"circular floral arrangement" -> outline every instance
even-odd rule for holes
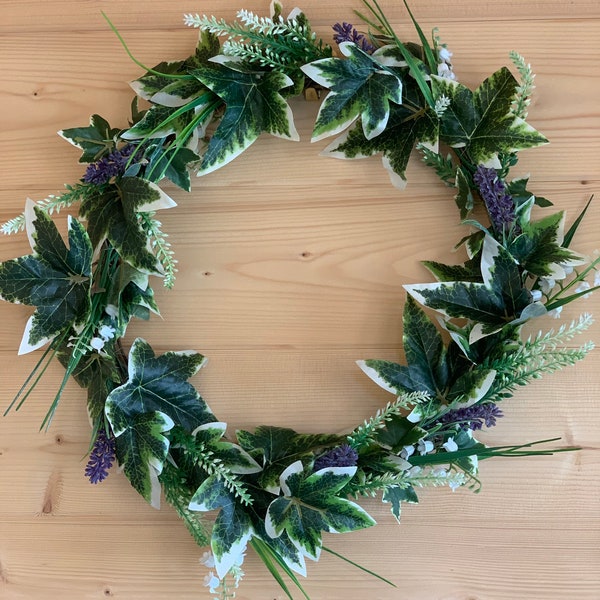
[[[318,560],[322,550],[340,555],[323,545],[322,532],[344,533],[376,524],[357,500],[379,494],[399,521],[402,502],[417,503],[416,487],[445,485],[478,489],[478,461],[490,457],[546,454],[575,448],[536,449],[538,442],[491,448],[476,440],[474,431],[493,426],[502,414],[498,404],[527,382],[581,360],[593,346],[562,347],[591,323],[589,314],[554,331],[524,339],[521,328],[528,322],[585,296],[600,286],[597,258],[590,261],[570,248],[587,206],[565,232],[565,214],[556,211],[533,220],[532,207],[550,208],[551,202],[528,191],[528,179],[508,177],[520,151],[548,141],[525,121],[534,77],[521,55],[510,53],[519,80],[504,66],[471,90],[456,80],[448,49],[435,32],[429,40],[409,11],[419,43],[401,42],[376,0],[363,0],[365,33],[344,22],[333,25],[338,52],[315,35],[306,16],[297,9],[285,18],[275,1],[267,18],[242,10],[233,24],[208,16],[185,15],[185,24],[201,29],[199,44],[190,58],[149,67],[131,86],[148,107],[132,104],[131,127],[121,130],[94,114],[88,126],[65,129],[60,134],[82,151],[83,178],[60,195],[27,205],[23,214],[4,224],[3,233],[27,232],[33,253],[0,264],[0,294],[4,300],[35,306],[18,352],[46,349],[9,408],[21,406],[54,358],[65,366],[65,376],[41,426],[49,426],[67,381],[72,377],[87,391],[87,406],[92,427],[91,452],[85,473],[93,484],[105,479],[115,460],[143,498],[158,509],[161,495],[174,507],[199,546],[211,546],[201,559],[209,569],[204,583],[221,598],[232,598],[242,576],[241,564],[248,547],[254,550],[290,599],[289,579],[308,598],[295,574],[306,575],[305,559]],[[129,321],[158,312],[149,276],[161,277],[169,289],[175,283],[176,260],[155,213],[176,203],[156,185],[164,177],[189,192],[192,171],[202,176],[226,165],[266,132],[285,139],[298,139],[288,98],[301,94],[324,97],[314,126],[313,141],[336,135],[325,153],[342,158],[362,158],[379,154],[393,184],[404,188],[406,168],[414,149],[452,192],[462,221],[470,230],[458,244],[466,249],[467,258],[461,265],[424,261],[436,282],[404,286],[408,294],[403,315],[405,365],[383,360],[358,361],[364,373],[396,398],[348,434],[304,434],[271,425],[231,435],[188,381],[206,361],[199,353],[171,351],[157,357],[149,343],[138,337],[126,353],[122,343]],[[78,203],[78,218],[68,217],[68,244],[64,241],[50,215]],[[217,512],[212,524],[202,514]]]

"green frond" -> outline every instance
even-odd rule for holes
[[[60,212],[63,209],[83,200],[90,194],[96,194],[98,187],[94,185],[84,184],[76,184],[75,186],[65,185],[67,191],[60,195],[50,195],[46,198],[40,201],[36,202],[36,206],[49,215]],[[9,235],[17,233],[25,229],[25,216],[24,213],[4,223],[0,228],[3,234]]]
[[[395,415],[399,415],[417,405],[429,401],[431,396],[424,392],[413,392],[406,394],[401,394],[396,401],[388,403],[385,408],[378,410],[376,414],[361,425],[348,435],[347,439],[349,445],[356,449],[359,449],[371,443],[376,432],[385,427],[386,423]]]
[[[153,213],[140,213],[139,217],[141,225],[150,240],[151,246],[164,271],[164,286],[170,289],[173,287],[178,269],[176,268],[177,261],[174,257],[174,252],[171,248],[171,244],[167,239],[168,235],[161,230],[161,222],[153,219]]]
[[[515,116],[525,120],[528,114],[528,109],[530,102],[530,97],[535,87],[534,82],[535,75],[532,73],[531,65],[526,63],[524,57],[515,51],[511,51],[509,55],[521,77],[520,83],[516,88],[516,93],[514,103],[512,108],[512,112]]]

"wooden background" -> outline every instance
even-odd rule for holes
[[[293,104],[301,140],[298,144],[264,136],[232,165],[198,180],[192,195],[170,188],[180,207],[160,215],[180,261],[180,276],[172,294],[157,288],[163,318],[131,326],[130,339],[141,334],[158,350],[195,348],[211,358],[195,382],[215,412],[233,429],[271,423],[309,432],[350,429],[392,398],[360,374],[355,359],[399,357],[403,284],[430,280],[418,259],[448,259],[448,249],[463,235],[449,190],[421,165],[412,164],[406,192],[392,189],[378,159],[344,162],[317,156],[327,141],[312,145],[308,141],[318,105],[297,100]],[[364,503],[380,526],[347,536],[329,536],[328,545],[396,582],[393,589],[328,556],[310,566],[306,589],[314,600],[598,600],[600,596],[599,447],[600,353],[595,350],[583,363],[531,385],[503,406],[507,417],[482,437],[491,444],[507,444],[559,436],[584,450],[545,458],[489,461],[481,465],[482,494],[436,488],[421,492],[421,505],[404,509],[401,527],[377,499]],[[158,513],[144,503],[119,473],[94,488],[82,477],[89,434],[83,391],[70,384],[49,433],[37,432],[63,372],[55,365],[21,411],[0,419],[0,598],[4,600],[91,599],[148,600],[209,598],[198,550],[168,506]],[[77,152],[54,134],[58,129],[83,125],[97,111],[117,126],[125,125],[132,94],[126,83],[140,74],[99,14],[104,9],[123,34],[137,57],[148,64],[189,55],[197,33],[182,26],[183,12],[208,12],[231,19],[239,7],[266,13],[268,1],[180,0],[0,0],[0,71],[5,82],[0,90],[0,220],[20,213],[26,197],[41,199],[82,176]],[[595,0],[423,0],[412,5],[425,30],[437,25],[453,52],[458,79],[472,87],[508,61],[508,50],[517,49],[535,66],[537,88],[529,121],[551,139],[550,146],[524,152],[515,174],[532,173],[531,188],[574,216],[593,193],[600,194],[600,4]],[[1,406],[6,407],[38,357],[15,354],[30,308],[0,305]],[[352,19],[359,0],[305,1],[303,7],[323,37],[330,39],[330,24]],[[256,558],[249,555],[239,600],[278,600],[285,597]],[[576,248],[588,254],[599,247],[600,212],[596,203],[579,236]],[[400,2],[382,1],[401,36],[415,38]],[[0,260],[28,253],[25,236],[0,238]],[[564,313],[563,322],[584,309],[600,313],[600,295]],[[596,324],[586,337],[600,343],[600,329]]]

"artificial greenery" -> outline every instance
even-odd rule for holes
[[[379,495],[399,521],[404,503],[418,503],[416,488],[441,485],[479,489],[478,462],[486,458],[543,455],[572,448],[538,449],[538,442],[489,448],[475,438],[476,430],[494,425],[503,414],[498,404],[532,380],[581,360],[594,347],[588,342],[577,348],[563,346],[592,323],[589,314],[558,330],[524,337],[523,326],[599,288],[598,257],[591,262],[570,248],[587,206],[565,233],[565,214],[559,211],[533,219],[532,207],[548,208],[552,203],[527,191],[528,179],[509,177],[521,151],[548,141],[525,121],[535,76],[520,54],[510,53],[520,81],[504,66],[471,90],[456,80],[449,51],[435,31],[430,42],[409,10],[419,41],[402,42],[375,0],[363,0],[365,33],[345,23],[333,26],[339,54],[315,35],[306,16],[296,9],[285,19],[280,5],[273,3],[270,18],[242,10],[233,24],[210,16],[186,15],[185,23],[201,30],[198,46],[190,57],[177,62],[160,62],[131,84],[148,106],[142,111],[134,100],[130,126],[116,129],[96,114],[87,126],[68,128],[59,133],[83,152],[79,160],[87,165],[84,176],[61,195],[27,205],[24,214],[3,224],[4,234],[27,230],[33,253],[0,264],[0,294],[4,300],[36,307],[24,333],[20,353],[47,348],[11,405],[21,406],[54,357],[65,366],[65,376],[42,425],[48,425],[71,375],[87,392],[87,407],[92,424],[91,457],[85,472],[94,484],[104,479],[115,458],[135,489],[156,508],[163,492],[198,544],[212,549],[202,560],[211,570],[204,583],[222,598],[231,598],[242,576],[241,563],[250,546],[291,599],[287,578],[308,598],[296,574],[306,576],[306,558],[318,560],[323,547],[323,532],[346,533],[376,524],[357,501]],[[163,277],[167,288],[175,284],[176,260],[154,212],[176,205],[156,184],[165,177],[189,192],[192,172],[200,176],[224,166],[266,133],[292,140],[298,139],[288,98],[308,87],[327,88],[313,131],[313,140],[339,135],[328,148],[330,155],[361,159],[379,153],[395,185],[406,185],[406,168],[415,148],[444,184],[453,188],[461,220],[470,230],[459,243],[469,255],[461,265],[424,261],[436,282],[408,285],[403,318],[404,364],[375,359],[358,361],[364,373],[397,398],[346,434],[302,434],[286,428],[266,426],[229,433],[188,380],[206,363],[196,352],[167,352],[157,357],[149,343],[138,337],[127,353],[121,343],[131,319],[158,313],[149,276]],[[50,215],[78,203],[79,219],[69,217],[66,244]],[[216,513],[212,523],[202,515]]]

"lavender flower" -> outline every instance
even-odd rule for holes
[[[376,49],[367,39],[364,35],[360,33],[354,28],[352,24],[345,22],[341,23],[343,24],[337,23],[331,28],[336,32],[333,37],[334,41],[338,44],[345,42],[353,42],[365,52],[370,54]]]
[[[353,448],[346,444],[341,445],[341,446],[334,448],[316,459],[314,466],[314,471],[329,467],[340,467],[355,466],[358,461],[358,453]]]
[[[481,430],[484,424],[488,427],[496,426],[496,419],[502,417],[503,413],[495,403],[487,403],[474,405],[469,407],[450,411],[442,416],[437,423],[446,424],[459,424],[461,429]]]
[[[515,213],[515,206],[512,198],[506,191],[506,187],[503,181],[499,178],[495,169],[486,167],[479,165],[473,177],[474,183],[478,186],[480,194],[485,204],[494,230],[500,235],[507,233],[513,229],[516,234],[520,233],[520,229],[515,223],[516,218]]]
[[[128,161],[135,149],[134,144],[128,144],[119,150],[115,150],[108,155],[101,158],[97,161],[88,165],[85,173],[82,179],[84,182],[99,185],[106,183],[112,178],[123,174]]]
[[[112,465],[115,459],[115,441],[113,437],[108,437],[104,429],[100,429],[98,433],[85,470],[85,474],[89,479],[91,483],[95,484],[104,480],[108,475],[108,471]]]

